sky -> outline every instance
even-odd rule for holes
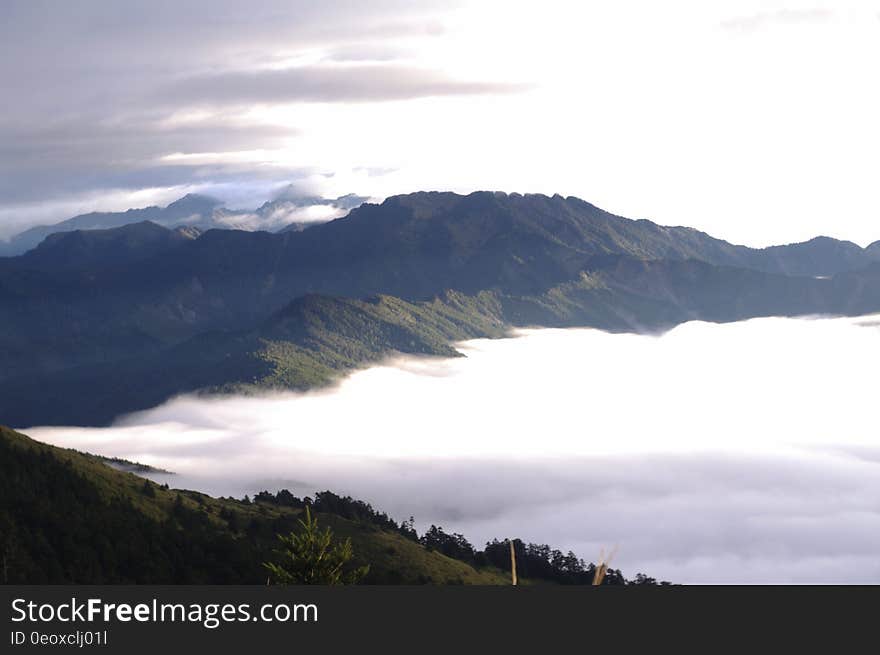
[[[41,441],[160,466],[177,474],[157,479],[177,488],[194,488],[219,496],[287,488],[301,497],[326,489],[365,500],[399,520],[414,516],[421,532],[432,523],[463,534],[479,547],[488,539],[516,537],[573,551],[588,561],[618,546],[614,564],[631,577],[638,571],[679,583],[880,583],[880,451],[876,439],[876,372],[880,366],[880,315],[852,319],[758,319],[730,324],[686,323],[660,336],[606,333],[595,330],[537,330],[521,332],[518,338],[465,342],[461,359],[403,358],[353,374],[332,390],[251,397],[179,397],[157,408],[125,417],[109,428],[28,428],[24,432]]]
[[[79,1],[8,0],[0,5],[0,84],[4,97],[0,123],[0,239],[36,223],[52,223],[80,212],[167,203],[188,192],[211,193],[238,207],[257,206],[285,183],[326,198],[353,193],[377,199],[417,190],[489,190],[574,194],[620,215],[696,227],[732,241],[752,245],[793,242],[824,234],[866,244],[879,238],[880,198],[875,189],[880,173],[880,85],[876,85],[876,62],[880,60],[880,1],[803,2],[772,0],[565,2],[424,1],[258,0],[244,4],[230,0]]]

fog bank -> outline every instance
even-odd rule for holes
[[[152,410],[131,415],[109,428],[33,428],[24,431],[40,441],[138,461],[178,472],[168,483],[233,496],[286,487],[299,495],[327,489],[365,499],[400,520],[414,514],[420,531],[432,522],[462,533],[479,546],[488,538],[514,536],[571,550],[590,561],[602,547],[620,546],[614,563],[630,576],[637,571],[679,582],[880,582],[880,446],[877,433],[875,376],[880,367],[880,322],[869,319],[761,319],[731,324],[687,323],[661,336],[615,335],[593,330],[524,330],[515,339],[470,341],[459,346],[466,358],[448,360],[403,358],[354,374],[330,391],[247,398],[178,398]]]

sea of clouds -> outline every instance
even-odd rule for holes
[[[877,416],[877,373],[880,369],[880,319],[759,319],[731,324],[687,323],[659,336],[611,334],[595,330],[528,330],[508,339],[460,343],[463,359],[401,358],[355,373],[330,390],[249,397],[178,397],[153,410],[127,416],[109,428],[33,428],[24,431],[41,441],[142,462],[177,472],[163,482],[220,495],[236,495],[286,487],[299,496],[326,489],[364,499],[400,520],[413,515],[420,530],[433,523],[466,535],[474,543],[513,536],[573,551],[588,560],[617,545],[616,565],[629,577],[640,571],[672,581],[701,583],[880,582],[880,437]]]

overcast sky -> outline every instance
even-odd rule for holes
[[[699,1],[537,2],[277,1],[77,1],[5,0],[0,7],[0,238],[37,222],[53,222],[83,211],[165,203],[191,190],[212,193],[238,206],[257,205],[285,182],[328,197],[352,193],[378,198],[419,189],[494,190],[575,194],[616,213],[663,223],[692,225],[733,241],[755,245],[802,240],[821,233],[866,244],[880,238],[880,121],[880,84],[880,3],[875,1],[795,2],[745,0]]]

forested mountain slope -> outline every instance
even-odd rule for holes
[[[338,538],[351,538],[355,555],[353,566],[368,564],[371,569],[365,583],[406,584],[509,584],[508,544],[487,545],[486,551],[477,551],[460,535],[449,535],[434,526],[420,540],[409,525],[399,523],[362,502],[323,491],[311,499],[297,499],[287,492],[258,494],[253,500],[218,499],[192,491],[170,489],[108,466],[100,458],[42,444],[0,425],[0,584],[265,584],[267,574],[261,563],[274,560],[279,535],[293,531],[307,503],[323,526],[329,526]],[[544,582],[589,584],[593,569],[575,557],[541,546],[516,541],[523,583]],[[619,571],[610,570],[606,583],[626,583]]]

